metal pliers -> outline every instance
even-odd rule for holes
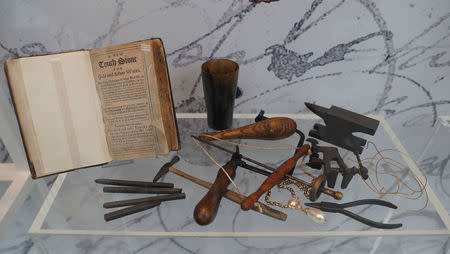
[[[372,227],[383,229],[393,229],[398,228],[402,226],[402,224],[386,224],[378,222],[373,221],[358,215],[354,213],[344,209],[345,208],[363,205],[376,205],[383,206],[395,209],[397,209],[397,206],[389,202],[383,200],[373,199],[362,199],[364,200],[359,200],[351,202],[340,204],[330,202],[310,203],[305,203],[304,205],[321,210],[321,211],[333,213],[340,213],[360,222]]]

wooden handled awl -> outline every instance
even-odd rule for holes
[[[194,218],[196,222],[200,225],[206,225],[212,222],[215,218],[222,198],[225,192],[228,190],[227,187],[230,183],[229,179],[223,171],[223,170],[219,168],[218,173],[215,180],[213,184],[207,193],[199,202],[196,206],[194,210]],[[230,177],[234,179],[237,166],[233,159],[223,166],[223,167]]]
[[[244,200],[241,204],[241,208],[246,211],[252,208],[262,195],[273,187],[281,182],[286,174],[294,167],[299,159],[309,151],[310,147],[307,143],[298,149],[295,155],[286,161],[269,176],[263,183],[258,190],[246,198]]]
[[[251,139],[272,140],[276,140],[286,138],[292,135],[296,130],[297,126],[294,120],[286,117],[275,117],[277,118],[272,118],[248,125],[236,128],[228,129],[215,132],[211,132],[199,134],[198,136],[200,139],[210,141],[215,139],[213,138],[222,139]]]

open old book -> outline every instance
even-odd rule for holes
[[[8,60],[4,65],[19,122],[32,177],[36,178],[79,168],[101,164],[116,160],[132,159],[165,154],[180,147],[164,50],[160,39],[152,39],[115,46],[90,50],[83,50],[49,55],[26,57]]]

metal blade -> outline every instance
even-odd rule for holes
[[[235,153],[233,151],[223,147],[210,141],[203,140],[199,138],[196,136],[192,135],[192,137],[201,142],[209,145],[226,152],[231,154]],[[273,172],[276,170],[276,169],[265,164],[252,159],[241,154],[241,158],[247,161],[267,169]],[[334,198],[340,200],[342,197],[342,193],[321,187],[320,190],[321,192]],[[307,186],[311,186],[311,183],[309,183],[303,180],[293,176],[289,175],[285,175],[285,179],[287,178],[295,181],[299,183]],[[264,175],[268,175],[266,173],[260,172],[262,170],[251,170],[253,171]],[[247,167],[243,167],[248,169],[250,169]],[[255,166],[251,168],[255,169]]]

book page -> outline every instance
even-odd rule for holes
[[[32,153],[40,155],[40,166],[35,168],[37,177],[44,175],[56,173],[72,169],[105,163],[111,160],[106,143],[98,96],[96,92],[88,50],[71,52],[52,55],[39,56],[15,59],[9,63],[13,68],[8,67],[8,71],[23,79],[10,82],[22,128],[32,129],[29,134],[24,133],[25,144],[34,149],[29,149]],[[27,115],[28,119],[24,120],[22,115]]]
[[[98,93],[102,103],[102,110],[106,131],[106,137],[111,157],[115,160],[121,160],[154,156],[158,154],[164,154],[169,152],[159,105],[160,105],[157,86],[157,81],[154,74],[154,63],[149,42],[145,41],[91,50],[91,61]]]

